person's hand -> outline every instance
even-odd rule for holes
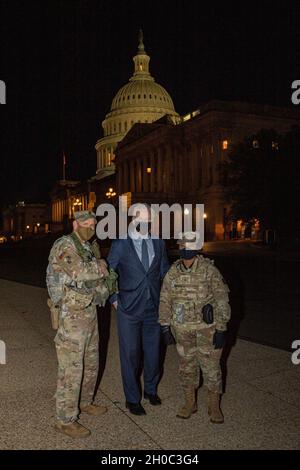
[[[164,344],[168,346],[168,345],[175,344],[176,342],[174,337],[172,333],[169,325],[163,325],[162,324],[161,329]]]
[[[115,309],[116,311],[118,307],[118,301],[117,300],[113,302],[113,305]]]
[[[221,349],[224,347],[226,340],[226,332],[224,331],[216,330],[213,337],[213,344],[215,347],[215,349]]]
[[[98,261],[97,259],[99,269],[101,276],[105,278],[108,277],[109,273],[107,268],[107,264],[105,260],[103,259],[99,259]]]

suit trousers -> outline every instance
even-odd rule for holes
[[[161,335],[160,326],[158,322],[158,316],[157,309],[154,307],[147,308],[141,313],[137,315],[127,315],[120,307],[117,313],[118,327],[120,360],[123,385],[126,400],[131,403],[139,403],[141,399],[141,394],[139,384],[139,377],[142,355],[144,360],[143,364],[144,368],[144,391],[149,394],[156,394],[159,377],[159,364],[160,342]]]

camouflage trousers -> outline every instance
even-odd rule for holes
[[[190,386],[198,387],[200,378],[200,367],[202,371],[204,385],[212,392],[222,393],[222,377],[220,363],[220,358],[223,350],[215,350],[213,343],[213,335],[215,331],[214,325],[213,327],[196,330],[187,329],[172,327],[176,340],[176,345],[179,356],[179,374],[183,387]]]
[[[99,342],[96,306],[91,305],[82,310],[75,310],[62,307],[60,322],[55,340],[58,363],[58,370],[56,400],[56,410],[57,420],[64,423],[68,423],[76,420],[79,413],[79,406],[84,406],[90,404],[93,400],[99,365]]]

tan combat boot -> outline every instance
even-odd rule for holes
[[[216,424],[220,424],[224,422],[224,417],[220,408],[220,395],[219,393],[208,390],[208,415],[210,416],[210,420],[211,422]]]
[[[100,416],[106,413],[107,411],[107,407],[99,405],[93,404],[88,404],[90,405],[83,406],[79,409],[81,409],[81,412],[86,413],[90,415],[96,416]]]
[[[87,437],[91,434],[90,430],[86,428],[77,422],[73,422],[68,424],[64,424],[60,422],[56,422],[54,426],[55,430],[64,434],[72,438],[83,438]]]
[[[197,410],[197,406],[195,396],[195,390],[194,386],[191,386],[184,388],[185,402],[185,403],[178,411],[176,416],[180,418],[186,419],[190,418],[191,414],[195,413]]]

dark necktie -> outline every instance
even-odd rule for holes
[[[144,267],[145,271],[148,271],[149,267],[149,260],[148,249],[147,244],[145,239],[142,239],[142,263]]]

